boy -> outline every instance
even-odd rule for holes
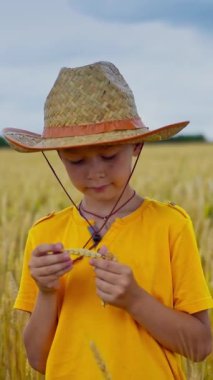
[[[26,247],[21,284],[15,307],[30,312],[30,318],[24,331],[24,340],[29,361],[34,368],[46,375],[46,380],[91,379],[101,379],[102,375],[91,349],[91,342],[96,346],[112,379],[185,379],[179,361],[179,353],[196,361],[203,360],[211,351],[211,339],[210,324],[207,310],[213,306],[202,271],[191,220],[184,210],[173,205],[142,198],[131,186],[129,181],[134,169],[132,158],[136,157],[136,164],[144,142],[168,139],[186,126],[188,122],[178,123],[149,132],[138,116],[132,92],[115,66],[107,62],[99,62],[94,64],[74,69],[62,69],[46,101],[45,108],[45,128],[42,136],[26,131],[11,129],[4,130],[4,136],[15,149],[26,152],[41,151],[56,149],[74,186],[83,194],[82,200],[78,206],[74,206],[48,216],[34,224],[29,233]],[[93,258],[89,261],[84,255],[89,251],[81,251],[81,247],[89,249]],[[70,255],[70,249],[79,250],[80,256]]]

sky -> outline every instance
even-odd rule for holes
[[[59,72],[62,67],[76,67],[103,60],[113,62],[119,69],[127,81],[134,93],[139,114],[146,125],[151,129],[157,128],[183,120],[190,120],[190,125],[184,130],[184,134],[203,134],[213,142],[213,0],[207,0],[103,0],[38,0],[34,2],[27,0],[8,0],[0,3],[0,130],[9,127],[19,128],[41,133],[43,129],[43,108],[45,100]]]

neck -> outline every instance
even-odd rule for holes
[[[85,197],[80,204],[80,212],[84,214],[85,213],[89,215],[89,213],[93,214],[97,214],[100,218],[104,218],[111,214],[113,208],[113,215],[119,215],[124,216],[131,212],[139,206],[142,201],[141,197],[137,195],[133,189],[129,187],[125,192],[117,204],[116,202],[118,198],[114,198],[107,201],[107,200],[102,201],[92,199],[88,197]],[[115,203],[116,207],[114,209]]]

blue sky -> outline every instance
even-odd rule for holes
[[[91,0],[70,0],[70,4],[72,8],[86,15],[89,15],[95,18],[109,21],[131,23],[139,22],[160,21],[176,25],[189,25],[208,30],[212,30],[213,28],[212,18],[213,14],[213,4],[212,0],[163,0],[159,1],[147,0],[131,0],[131,2],[126,0],[107,0],[103,1]]]
[[[101,60],[108,60],[116,64],[134,92],[138,110],[144,122],[151,129],[182,120],[192,121],[184,133],[203,133],[213,141],[213,109],[212,105],[213,75],[213,0],[167,0],[163,1],[141,0],[122,1],[118,0],[51,0],[31,2],[24,0],[8,0],[0,4],[0,128],[13,127],[41,132],[43,128],[43,105],[46,97],[56,78],[61,67],[72,67],[86,64]]]

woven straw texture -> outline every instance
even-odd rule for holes
[[[75,68],[62,68],[46,100],[44,108],[44,127],[43,134],[39,135],[28,131],[11,128],[2,130],[4,137],[13,148],[19,151],[28,152],[66,148],[75,148],[83,146],[129,143],[165,140],[176,134],[186,126],[189,122],[182,122],[167,126],[156,130],[150,131],[145,126],[138,115],[133,94],[125,80],[116,67],[111,62],[97,62],[93,64]]]
[[[4,133],[4,136],[13,149],[23,152],[29,152],[47,150],[52,150],[66,148],[77,148],[82,146],[103,145],[109,145],[127,143],[152,142],[166,140],[178,133],[189,123],[187,122],[182,122],[177,124],[166,126],[157,130],[144,133],[140,129],[135,130],[117,131],[86,136],[80,136],[49,139],[43,139],[41,135],[30,134],[28,131],[20,133],[12,131],[12,129]]]
[[[77,68],[62,68],[55,83],[46,100],[44,108],[44,126],[47,128],[52,126],[57,127],[90,124],[95,124],[100,122],[138,118],[138,116],[133,94],[125,80],[116,67],[112,63],[106,62],[97,62],[97,63]]]

